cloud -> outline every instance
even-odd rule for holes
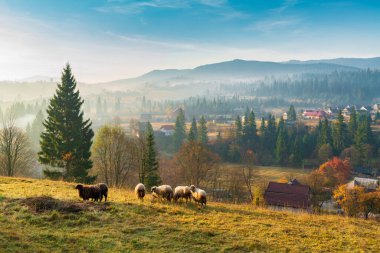
[[[174,49],[185,50],[189,50],[193,51],[196,50],[200,50],[200,48],[195,45],[190,43],[186,43],[167,41],[158,40],[149,38],[142,36],[135,36],[137,35],[130,36],[122,35],[111,32],[106,32],[106,34],[125,42],[135,43],[135,44],[143,46],[142,44],[159,47],[163,48]]]
[[[195,2],[199,2],[201,4],[213,7],[222,7],[226,5],[227,3],[227,1],[225,0],[199,0]]]
[[[289,18],[285,19],[278,19],[266,20],[260,21],[248,27],[246,30],[250,31],[254,31],[267,32],[274,30],[281,29],[294,26],[300,23],[301,21],[300,19],[296,18]]]
[[[100,12],[110,13],[131,14],[136,14],[144,12],[147,9],[159,8],[162,9],[185,9],[190,8],[196,5],[204,6],[209,8],[222,9],[227,9],[231,11],[232,9],[228,4],[227,0],[156,0],[134,1],[112,0],[109,0],[106,5],[94,8]]]
[[[188,8],[189,6],[188,1],[174,0],[148,0],[146,1],[130,1],[126,2],[122,1],[116,1],[108,2],[106,6],[97,7],[94,9],[100,12],[110,13],[131,14],[135,14],[143,12],[146,9],[151,8],[174,9]]]
[[[277,8],[271,10],[274,12],[277,13],[281,13],[294,6],[300,1],[297,0],[285,0],[281,6]]]

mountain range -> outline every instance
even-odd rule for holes
[[[124,85],[133,88],[149,85],[159,85],[172,86],[179,83],[220,81],[224,82],[234,80],[254,80],[268,76],[287,76],[295,74],[308,73],[330,73],[334,71],[357,71],[363,69],[380,69],[380,57],[374,58],[346,58],[328,59],[303,61],[293,60],[285,62],[254,61],[242,60],[239,59],[217,63],[202,65],[192,69],[176,69],[154,70],[136,78],[123,79],[99,84],[100,85],[107,85],[111,87],[115,86]]]
[[[301,61],[295,60],[284,62],[254,61],[236,59],[236,60],[222,62],[203,65],[190,69],[176,69],[154,70],[138,77],[93,84],[78,83],[82,94],[99,94],[105,91],[130,91],[152,96],[169,97],[190,96],[195,95],[216,87],[220,84],[230,84],[240,82],[244,82],[251,83],[251,81],[259,80],[266,77],[290,77],[295,74],[308,73],[330,73],[334,71],[356,71],[368,69],[380,69],[380,57],[374,58],[343,58]],[[58,78],[47,77],[43,76],[34,76],[34,77],[14,82],[0,82],[0,89],[7,90],[7,94],[0,94],[0,101],[10,97],[14,99],[15,96],[27,97],[33,93],[33,97],[51,95],[55,88],[55,84]],[[45,94],[40,94],[42,90]],[[27,92],[30,88],[31,92]]]

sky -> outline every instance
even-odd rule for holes
[[[68,0],[62,1],[40,0],[0,0],[0,80],[17,80],[37,75],[58,77],[65,64],[69,61],[78,82],[95,83],[134,77],[155,69],[174,69],[193,68],[200,65],[236,59],[272,61],[300,60],[345,57],[371,57],[380,56],[380,0],[359,0],[355,1],[333,0],[187,0]]]

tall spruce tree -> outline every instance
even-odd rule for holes
[[[188,139],[190,141],[197,141],[198,137],[197,124],[195,117],[193,117],[191,125],[189,132]]]
[[[298,167],[302,165],[303,158],[302,145],[302,141],[300,135],[297,135],[293,145],[292,148],[291,155],[291,159],[290,159],[293,165]]]
[[[159,176],[158,171],[159,165],[157,160],[155,147],[154,132],[150,122],[148,122],[147,130],[146,135],[146,144],[143,165],[144,174],[143,182],[148,189],[149,189],[153,186],[160,184],[161,180]]]
[[[297,117],[297,115],[295,109],[293,105],[290,105],[289,109],[287,113],[287,119],[291,121],[296,121]]]
[[[287,161],[288,155],[287,134],[287,130],[284,121],[284,120],[281,116],[281,118],[278,125],[277,136],[276,146],[275,150],[275,154],[277,162],[281,165],[285,165]]]
[[[204,117],[202,116],[200,119],[199,123],[198,134],[198,140],[201,144],[206,145],[208,144],[208,136],[207,123]]]
[[[39,161],[43,164],[64,168],[63,177],[65,180],[81,182],[90,182],[96,178],[88,176],[88,172],[92,165],[90,158],[91,154],[90,150],[94,133],[91,128],[91,120],[83,120],[83,111],[80,109],[84,101],[81,98],[79,92],[76,88],[76,81],[72,74],[70,65],[68,63],[63,70],[60,84],[58,84],[56,92],[54,96],[50,101],[47,111],[47,118],[43,123],[45,130],[42,132],[40,142],[41,150],[39,153]],[[49,170],[45,170],[45,175],[49,175]]]
[[[319,136],[319,146],[321,146],[325,144],[330,144],[330,146],[332,141],[331,138],[331,128],[329,122],[327,118],[324,118],[321,124],[321,126]]]
[[[260,128],[260,136],[263,140],[264,139],[266,130],[265,121],[264,117],[262,117]]]
[[[185,126],[186,128],[185,121],[185,117],[182,108],[180,108],[177,115],[175,124],[174,128],[173,141],[175,151],[178,151],[181,147],[186,137],[186,131]]]
[[[251,110],[248,115],[248,117],[245,122],[243,130],[243,134],[244,142],[246,146],[246,148],[254,149],[254,145],[256,144],[257,140],[257,129],[255,115],[253,110]]]
[[[241,117],[238,115],[235,121],[236,130],[235,135],[236,133],[236,140],[238,145],[241,145],[242,144],[243,128],[242,124]]]
[[[348,129],[349,131],[349,142],[352,143],[354,142],[356,132],[358,125],[357,113],[354,107],[353,106],[351,111]]]
[[[276,130],[277,132],[276,125],[276,120],[274,115],[270,114],[269,113],[268,120],[268,121],[265,133],[265,141],[267,149],[272,153],[270,154],[274,154],[274,151],[276,144],[277,135]]]
[[[347,143],[347,127],[345,123],[344,124],[344,119],[341,111],[339,111],[338,117],[337,121],[333,124],[332,134],[333,144],[333,151],[335,155],[340,155],[341,151],[346,147]]]

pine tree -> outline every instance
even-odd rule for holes
[[[287,131],[285,126],[284,119],[281,117],[278,127],[278,131],[276,144],[275,153],[277,162],[281,165],[285,165],[285,164],[287,161],[288,154],[287,145]]]
[[[243,137],[246,148],[254,149],[253,145],[254,146],[256,144],[257,140],[257,130],[255,116],[253,109],[248,115],[248,117],[246,121],[245,122],[243,130]]]
[[[243,128],[242,124],[241,117],[238,115],[235,121],[236,131],[236,140],[238,145],[242,145]]]
[[[260,133],[261,137],[264,137],[266,130],[265,124],[265,120],[263,116],[262,118],[260,128]]]
[[[183,110],[180,108],[177,116],[174,128],[173,141],[175,151],[178,151],[182,145],[186,137],[185,122],[185,118]]]
[[[121,109],[121,101],[119,97],[118,97],[115,102],[115,112],[119,112]]]
[[[32,124],[30,128],[30,138],[33,144],[37,146],[39,144],[40,136],[44,129],[43,123],[44,119],[44,118],[43,114],[41,110],[39,110],[35,118],[32,123]]]
[[[319,137],[319,146],[321,146],[324,144],[331,144],[332,140],[331,139],[331,128],[329,122],[327,118],[324,118],[324,119],[321,124],[320,132]]]
[[[156,156],[155,144],[153,128],[149,122],[148,123],[146,135],[146,144],[143,164],[144,168],[144,178],[143,182],[148,189],[149,189],[153,186],[160,184],[161,180],[158,173],[158,169],[159,167],[158,162]]]
[[[350,117],[349,124],[348,128],[349,132],[350,143],[352,143],[354,140],[357,128],[358,119],[357,118],[357,114],[355,108],[353,107],[351,111]]]
[[[276,130],[277,132],[276,125],[276,121],[274,115],[269,114],[268,121],[265,133],[265,140],[264,142],[267,149],[273,156],[274,154],[275,147],[276,145],[277,135]]]
[[[89,119],[84,121],[81,107],[84,101],[81,98],[79,93],[76,89],[76,82],[68,63],[62,73],[61,82],[57,87],[54,97],[50,100],[50,104],[47,110],[47,118],[43,123],[45,130],[42,132],[40,141],[41,149],[39,153],[39,161],[43,164],[49,165],[55,167],[64,167],[63,179],[68,180],[72,180],[80,182],[90,182],[96,178],[88,176],[88,171],[92,166],[92,162],[90,159],[91,154],[90,150],[94,134],[91,128],[91,123]],[[45,175],[48,175],[49,171],[47,169]]]
[[[287,119],[291,121],[296,121],[297,117],[295,109],[293,105],[290,105],[289,109],[287,113]]]
[[[206,145],[208,144],[208,136],[207,123],[204,117],[202,116],[200,119],[199,123],[198,134],[198,140],[201,144]]]
[[[291,161],[292,162],[294,166],[301,166],[302,164],[303,156],[302,147],[302,143],[301,139],[299,135],[297,135],[292,148]]]
[[[103,115],[103,111],[102,104],[100,96],[98,96],[97,100],[96,109],[96,113],[97,117],[102,117]]]
[[[338,115],[338,117],[337,122],[334,123],[333,128],[332,134],[333,144],[333,150],[335,155],[340,155],[341,151],[346,147],[347,141],[347,128],[345,122],[344,124],[344,120],[341,110]]]
[[[104,99],[103,104],[103,110],[104,116],[107,116],[108,112],[108,107],[106,99]]]
[[[188,138],[189,141],[197,141],[198,139],[197,123],[195,117],[193,117],[189,133]]]

